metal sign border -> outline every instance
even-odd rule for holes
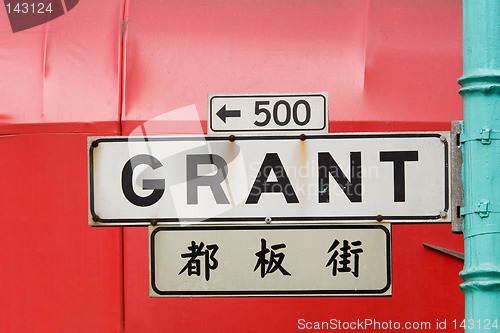
[[[92,143],[98,144],[105,142],[141,142],[145,140],[149,142],[168,141],[228,141],[227,137],[199,135],[199,136],[123,137],[88,137],[88,165],[89,225],[94,226],[148,226],[151,222],[158,223],[181,223],[198,222],[220,224],[240,223],[244,221],[263,223],[266,217],[262,216],[250,217],[235,217],[191,218],[187,217],[165,218],[139,218],[105,219],[98,217],[94,208],[94,189],[93,152],[95,148]],[[446,138],[443,142],[444,146],[445,188],[445,206],[442,211],[447,215],[440,214],[425,216],[383,216],[384,222],[397,223],[409,223],[403,221],[411,221],[411,223],[449,223],[450,193],[449,187],[450,183],[449,156],[449,132],[423,132],[375,133],[352,133],[313,135],[308,135],[306,140],[362,139],[371,138],[427,138],[431,137]],[[269,216],[273,222],[286,222],[291,220],[303,222],[310,221],[337,223],[351,221],[375,222],[378,216],[327,216],[317,217],[305,216],[293,217]],[[238,136],[235,140],[298,140],[298,136],[274,135],[272,136]],[[424,220],[428,222],[418,222]]]
[[[207,119],[208,123],[207,127],[211,132],[207,135],[218,135],[236,133],[249,133],[256,136],[258,132],[262,135],[267,135],[270,133],[278,132],[287,133],[313,133],[315,132],[321,135],[321,131],[328,131],[329,127],[328,114],[329,116],[328,103],[328,92],[316,92],[314,93],[267,93],[257,94],[253,93],[245,94],[222,94],[212,93],[208,94],[208,103],[207,107],[208,117]],[[213,115],[212,108],[212,100],[215,98],[256,98],[263,97],[261,98],[272,97],[270,98],[279,97],[299,97],[297,96],[318,97],[322,97],[324,100],[324,110],[323,127],[319,128],[308,128],[303,130],[299,129],[251,129],[243,130],[239,129],[233,130],[215,130],[212,126],[213,122],[212,115]]]
[[[208,296],[217,297],[237,297],[242,296],[246,297],[250,296],[261,297],[274,297],[278,296],[283,297],[312,296],[316,297],[347,296],[363,296],[391,297],[393,294],[384,295],[392,285],[392,225],[361,224],[357,225],[344,225],[340,224],[332,225],[284,225],[252,226],[248,225],[242,226],[216,226],[188,227],[160,226],[155,228],[149,235],[150,267],[150,286],[157,295],[156,297],[197,297],[195,296],[204,297]],[[224,291],[163,291],[158,289],[155,282],[155,257],[154,252],[155,243],[154,238],[157,233],[161,231],[174,231],[181,230],[186,231],[193,230],[197,231],[204,230],[258,230],[260,229],[288,229],[292,230],[303,229],[381,229],[386,235],[386,242],[387,284],[381,289],[376,290],[372,289],[362,290],[298,290],[292,291],[286,290]]]

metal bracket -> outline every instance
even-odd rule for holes
[[[489,129],[482,129],[480,132],[480,140],[482,144],[491,144],[491,130]]]
[[[463,194],[462,171],[462,166],[463,162],[462,151],[460,147],[460,139],[459,139],[462,128],[461,121],[454,121],[451,123],[450,158],[450,167],[451,199],[450,213],[451,221],[452,233],[458,234],[462,234],[462,226],[463,216],[460,215],[460,207],[463,206]]]
[[[490,214],[491,213],[500,213],[500,205],[495,205],[491,204],[488,200],[481,200],[478,204],[471,206],[462,207],[460,210],[460,214],[463,216],[476,213],[482,218],[487,218]]]
[[[485,128],[479,131],[476,136],[471,136],[469,137],[461,134],[460,143],[464,143],[474,141],[480,141],[482,144],[487,145],[491,144],[491,140],[500,140],[500,131],[497,131]]]

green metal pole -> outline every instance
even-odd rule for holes
[[[489,324],[489,331],[500,332],[500,114],[500,0],[463,0],[463,75],[458,82],[463,86],[459,93],[463,96],[464,116],[461,137],[463,157],[464,206],[460,212],[464,216],[463,227],[465,254],[464,268],[460,275],[464,281],[460,286],[465,296],[465,320],[464,324],[466,332],[484,332]]]

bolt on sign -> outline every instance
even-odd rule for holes
[[[216,226],[150,227],[150,297],[195,296],[340,296],[357,295],[384,296],[391,295],[390,225],[383,223],[376,224],[338,225],[244,226]]]
[[[299,223],[321,222],[364,223],[379,220],[396,223],[414,222],[450,222],[449,205],[448,133],[421,132],[417,133],[381,133],[333,134],[302,137],[278,136],[236,137],[236,141],[230,141],[225,137],[200,136],[136,137],[95,137],[88,140],[89,164],[89,223],[94,226],[147,225],[152,222],[165,223],[201,222],[219,224],[277,222],[295,221]]]

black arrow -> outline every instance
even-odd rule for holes
[[[216,114],[225,124],[226,122],[226,118],[231,117],[240,117],[241,115],[241,110],[226,110],[226,105],[224,105]]]

